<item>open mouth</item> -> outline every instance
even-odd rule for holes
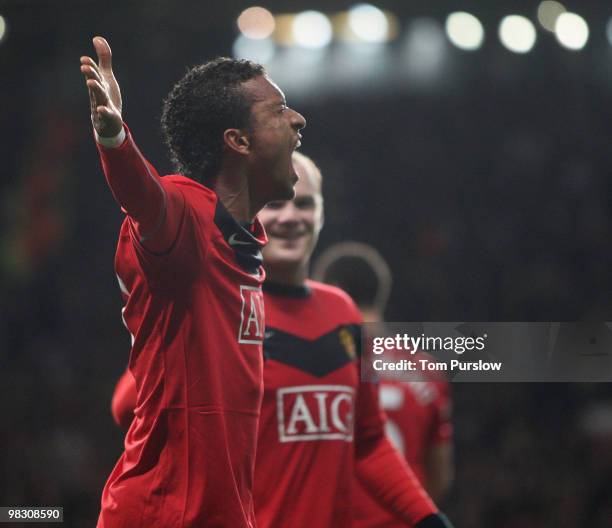
[[[296,143],[293,149],[294,151],[301,147],[301,143],[302,135],[300,134],[298,134],[298,138]]]

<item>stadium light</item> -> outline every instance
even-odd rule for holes
[[[275,19],[271,12],[262,7],[254,6],[243,11],[239,16],[237,20],[237,24],[242,34],[251,39],[264,39],[270,36],[273,32],[275,28]]]
[[[233,57],[240,59],[248,59],[263,64],[269,63],[274,56],[276,47],[271,38],[261,39],[251,39],[242,34],[236,38],[236,39],[233,45]]]
[[[293,33],[293,22],[296,14],[277,14],[275,17],[275,30],[272,36],[273,36],[275,42],[283,46],[290,46],[295,44]]]
[[[466,12],[454,12],[447,17],[445,27],[448,38],[455,46],[461,49],[471,51],[479,49],[484,41],[484,28],[478,19],[474,16]]]
[[[555,25],[555,34],[560,44],[570,50],[579,50],[583,49],[587,42],[589,37],[589,30],[587,22],[578,14],[566,12],[561,14],[558,18]]]
[[[0,42],[2,41],[5,35],[6,31],[6,22],[5,18],[1,15],[0,16]]]
[[[606,27],[606,34],[608,41],[612,47],[612,16],[608,21]]]
[[[373,5],[367,4],[357,4],[348,11],[348,26],[357,39],[366,42],[378,43],[388,41],[390,35],[389,20],[383,11]]]
[[[437,20],[429,18],[417,18],[410,23],[407,29],[405,42],[406,64],[406,68],[413,79],[421,81],[433,80],[441,70],[448,46],[445,37],[444,31],[440,24]]]
[[[554,0],[544,0],[538,5],[537,16],[542,27],[548,31],[553,32],[555,31],[555,25],[558,18],[562,13],[566,12],[566,9],[564,5]]]
[[[533,47],[536,40],[536,31],[532,22],[528,19],[522,16],[516,15],[510,15],[503,18],[499,27],[499,37],[503,45],[509,50],[515,53],[528,53]]]
[[[327,46],[331,41],[333,34],[332,26],[328,17],[322,13],[317,11],[307,11],[297,14],[293,20],[292,28],[293,36],[295,43],[303,47],[315,49]]]

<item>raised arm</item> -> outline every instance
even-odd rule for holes
[[[169,249],[176,238],[184,205],[182,196],[178,190],[169,190],[150,163],[148,163],[134,143],[129,132],[122,119],[122,100],[119,86],[112,69],[112,55],[110,46],[104,38],[98,36],[92,40],[97,55],[98,63],[88,56],[82,56],[80,69],[84,76],[89,95],[91,118],[106,179],[115,198],[132,220],[141,243],[152,252],[160,253]]]

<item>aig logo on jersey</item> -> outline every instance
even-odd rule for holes
[[[336,385],[307,385],[281,389],[277,390],[277,413],[280,442],[327,440],[340,440],[349,442],[353,441],[354,405],[354,389],[348,386]]]
[[[262,344],[264,335],[264,326],[265,322],[264,315],[264,301],[261,289],[244,285],[240,285],[240,295],[242,304],[241,311],[241,320],[238,338],[238,342],[242,344]]]

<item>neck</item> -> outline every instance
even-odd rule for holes
[[[249,181],[245,172],[241,170],[222,168],[216,176],[211,186],[224,206],[235,220],[240,223],[252,222],[261,207],[255,208],[252,199],[249,186]]]
[[[264,265],[266,272],[267,280],[281,285],[296,286],[302,286],[305,284],[307,277],[307,264],[297,266],[283,267],[271,265],[266,265],[264,256]]]

